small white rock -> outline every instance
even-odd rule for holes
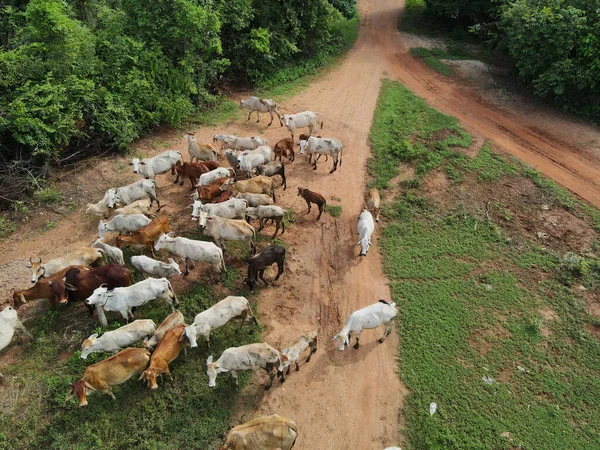
[[[431,416],[436,413],[437,408],[437,404],[435,402],[431,402],[429,406],[429,412]]]

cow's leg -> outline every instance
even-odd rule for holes
[[[248,114],[247,121],[249,121],[252,113],[254,111],[250,110]]]
[[[313,170],[316,170],[317,168],[317,159],[318,159],[315,155],[315,158],[313,160]]]
[[[306,214],[309,214],[311,210],[312,204],[311,206],[311,202],[307,199],[305,199],[306,202],[308,206],[308,210]]]
[[[256,111],[257,117],[257,123],[261,122],[260,121],[260,114],[259,110]]]
[[[319,213],[316,219],[318,221],[320,218],[324,210],[324,206],[325,206],[324,204],[320,204],[319,207]]]
[[[310,362],[312,355],[317,352],[317,347],[316,343],[312,343],[310,344],[309,345],[310,351],[308,356],[306,360],[306,363]]]
[[[285,232],[285,219],[283,218],[280,219],[282,229],[282,233],[280,234],[284,234]]]
[[[104,393],[108,395],[113,399],[111,400],[116,400],[116,398],[109,385],[105,383],[104,383],[99,384],[99,385],[96,390],[97,390]]]
[[[271,119],[268,125],[266,126],[270,126],[272,124],[274,117],[272,111],[269,110],[270,117]]]
[[[152,193],[148,193],[148,195],[151,201],[150,205],[150,207],[155,200],[157,204],[157,207],[160,207],[160,202],[156,196]]]
[[[240,325],[236,331],[236,333],[240,331],[242,328],[247,318],[247,311],[245,310],[241,313],[240,318]]]
[[[359,347],[359,341],[360,335],[362,331],[362,330],[356,332],[356,342],[354,346],[353,347],[354,349],[358,349]]]
[[[280,225],[280,221],[276,221],[275,223],[276,227],[275,231],[272,237],[273,240],[277,234],[277,233],[279,230]]]
[[[297,360],[295,362],[295,369],[298,373],[299,369],[299,364]]]
[[[391,321],[386,324],[386,326],[385,331],[383,336],[378,340],[379,343],[383,343],[384,341],[391,332],[393,322]]]
[[[278,270],[277,276],[275,277],[274,281],[277,281],[282,273],[283,273],[284,269],[284,263],[283,260],[280,264],[280,262],[277,262]]]
[[[338,156],[336,155],[334,155],[333,158],[332,157],[334,163],[331,172],[330,170],[330,174],[337,170],[338,162]]]
[[[266,222],[266,219],[262,218],[263,219],[259,219],[259,227],[258,232],[262,231],[262,230],[264,227],[264,222]]]
[[[230,370],[231,374],[235,381],[237,387],[239,385],[238,380],[238,375],[236,370]]]
[[[263,282],[268,286],[269,285],[267,281],[264,278],[264,274],[265,270],[264,268],[258,272],[258,275]]]
[[[274,378],[275,378],[276,368],[274,363],[267,363],[264,370],[266,371],[269,376],[270,382],[269,380],[269,384],[265,387],[265,390],[269,390],[272,386]]]
[[[188,276],[189,275],[189,271],[188,264],[189,258],[186,257],[184,261],[185,265],[185,267],[184,276]]]

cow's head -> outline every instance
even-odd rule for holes
[[[32,284],[36,283],[37,281],[45,276],[45,268],[42,264],[42,258],[40,257],[38,262],[34,262],[31,257],[29,261],[26,266],[30,269],[32,274],[31,281]]]
[[[171,258],[168,258],[168,261],[167,268],[171,269],[174,273],[178,275],[182,275],[179,264]]]
[[[361,247],[361,250],[359,256],[366,256],[370,245],[371,247],[372,245],[370,239],[366,238],[362,238],[364,239],[359,240],[358,244],[356,245]]]
[[[162,375],[163,371],[157,368],[150,368],[142,372],[138,380],[145,380],[149,388],[153,390],[158,388],[157,380],[157,376]]]
[[[105,222],[102,220],[100,220],[98,226],[98,239],[103,239],[106,228],[107,227]]]
[[[103,284],[94,290],[91,296],[84,300],[87,305],[104,304],[106,303],[106,299],[108,292],[107,284]]]
[[[195,199],[193,205],[191,205],[192,209],[192,220],[198,220],[199,217],[202,210],[202,205],[201,201]]]
[[[231,187],[234,183],[235,182],[231,179],[230,179],[226,181],[219,187],[220,191],[226,191],[230,189],[230,185]],[[201,195],[202,197],[202,193],[201,191]]]
[[[254,293],[255,287],[257,286],[257,282],[255,279],[247,278],[244,281],[252,292]]]
[[[17,290],[13,291],[13,304],[15,308],[19,308],[19,307],[27,302],[24,295],[21,291],[15,291]]]
[[[174,238],[170,236],[170,232],[169,234],[165,233],[163,233],[158,239],[156,242],[154,247],[157,251],[166,246],[166,244],[174,242]]]
[[[216,378],[219,373],[227,372],[227,370],[220,367],[217,367],[216,363],[213,363],[213,357],[212,355],[207,358],[207,373],[209,380],[208,387],[216,387]]]
[[[114,208],[116,203],[115,197],[116,197],[118,190],[119,189],[111,188],[106,191],[105,197],[107,205],[110,208]]]
[[[195,348],[198,346],[197,341],[197,336],[200,335],[205,337],[208,344],[211,329],[209,325],[205,323],[198,324],[200,325],[193,324],[185,327],[184,334],[183,332],[182,339],[187,338],[190,344],[190,348]]]
[[[52,289],[55,297],[56,302],[60,304],[65,304],[68,302],[68,298],[67,285],[73,287],[64,281],[64,279],[56,279],[58,280],[49,281],[48,284]]]
[[[16,310],[10,306],[6,306],[0,313],[0,317],[7,322],[13,326],[14,326],[19,323],[18,315]]]
[[[302,196],[304,192],[306,189],[302,187],[298,187],[298,191],[297,196]]]
[[[83,341],[81,348],[81,357],[82,359],[86,359],[89,354],[92,353],[93,347],[96,340],[98,336],[98,334],[93,334]]]
[[[67,403],[74,396],[76,396],[79,402],[79,407],[88,406],[87,398],[87,394],[93,392],[94,390],[91,386],[86,383],[87,377],[83,377],[82,379],[76,382],[71,384],[71,389],[69,393],[66,398]]]
[[[198,223],[199,227],[203,229],[208,225],[209,221],[213,220],[212,217],[209,217],[207,212],[203,210],[201,210],[199,214]]]
[[[306,140],[300,140],[299,143],[300,148],[300,152],[302,155],[305,151],[306,146],[308,141]]]
[[[286,367],[288,367],[290,363],[288,358],[287,355],[283,355],[283,353],[280,357],[280,364],[278,368],[278,375],[281,376]]]
[[[341,333],[335,335],[332,340],[337,342],[338,344],[338,349],[339,351],[343,351],[345,346],[349,346],[349,339],[347,334],[343,334]]]
[[[288,128],[292,120],[291,117],[291,115],[287,114],[283,114],[281,117],[280,121],[280,125],[282,126],[284,125]]]
[[[132,166],[133,166],[133,173],[135,173],[137,174],[139,170],[139,166],[143,165],[147,165],[142,160],[141,162],[139,158],[133,158],[131,163],[128,164]]]

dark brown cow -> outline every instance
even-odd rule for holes
[[[326,201],[324,197],[320,194],[298,186],[298,196],[301,196],[307,202],[308,208],[307,215],[311,210],[311,203],[315,203],[319,209],[319,213],[316,219],[318,222],[324,209],[326,205]]]
[[[264,278],[265,269],[275,263],[278,265],[278,273],[274,280],[277,281],[283,272],[286,252],[285,248],[278,245],[272,244],[263,249],[261,252],[255,255],[248,260],[248,275],[245,281],[253,293],[255,288],[259,284],[258,280],[259,276],[266,286],[268,283]]]
[[[120,265],[114,264],[107,265],[85,271],[75,268],[66,272],[64,280],[62,279],[57,280],[53,283],[60,291],[60,296],[59,303],[65,303],[68,301],[83,301],[93,294],[95,289],[104,284],[110,289],[117,287],[131,286],[131,274],[129,269]],[[90,316],[93,314],[94,306],[85,304],[89,311]]]

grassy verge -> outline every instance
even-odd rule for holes
[[[522,164],[494,154],[489,143],[473,159],[463,155],[446,142],[448,133],[457,134],[466,140],[456,121],[433,110],[399,84],[384,81],[378,102],[371,137],[376,158],[369,165],[374,185],[387,188],[401,161],[414,165],[417,183],[405,183],[395,198],[390,190],[384,197],[393,199],[383,207],[386,226],[379,240],[394,299],[400,306],[399,331],[402,344],[399,355],[401,377],[410,391],[403,410],[410,449],[471,448],[500,449],[529,449],[600,448],[600,408],[595,400],[600,394],[600,321],[586,307],[586,299],[599,295],[600,265],[593,247],[563,255],[564,242],[545,246],[526,238],[526,229],[520,229],[521,239],[507,239],[506,212],[514,207],[512,203],[496,206],[496,214],[479,216],[464,203],[463,191],[477,197],[479,191],[500,193],[510,185],[524,185],[533,180],[532,198],[554,195],[553,211],[582,219],[592,234],[598,211],[575,200],[570,195]],[[443,194],[428,192],[426,176],[434,167],[446,174],[451,184]],[[429,415],[429,403],[437,402],[437,413]],[[442,209],[436,195],[447,195]],[[416,141],[425,148],[410,151]],[[410,143],[394,147],[391,142]]]
[[[226,348],[259,341],[259,331],[246,325],[241,332],[237,332],[238,323],[221,328],[211,335],[211,350],[202,341],[197,349],[188,349],[186,358],[183,353],[170,366],[174,381],[163,376],[157,391],[150,391],[134,378],[122,385],[112,388],[118,400],[114,401],[100,392],[90,396],[88,406],[80,409],[75,401],[65,404],[65,398],[69,388],[68,383],[80,378],[86,366],[106,358],[110,354],[91,354],[85,362],[77,349],[70,357],[63,352],[78,348],[83,339],[99,329],[86,329],[85,325],[71,325],[63,330],[65,321],[76,324],[76,317],[84,313],[78,307],[79,311],[56,312],[51,311],[37,319],[30,329],[34,330],[34,339],[20,356],[18,364],[4,367],[3,372],[7,380],[11,380],[3,390],[0,420],[0,448],[7,449],[43,448],[72,449],[105,448],[169,449],[174,448],[214,448],[220,435],[227,429],[230,416],[239,392],[251,377],[249,373],[240,374],[240,387],[236,387],[230,376],[219,376],[214,390],[208,387],[205,360],[211,354],[218,356]],[[219,299],[209,286],[196,285],[189,293],[179,297],[181,310],[188,322],[200,311],[212,305]],[[146,305],[135,311],[138,318],[150,318],[159,324],[169,312],[165,303]],[[111,313],[109,330],[120,327]]]

